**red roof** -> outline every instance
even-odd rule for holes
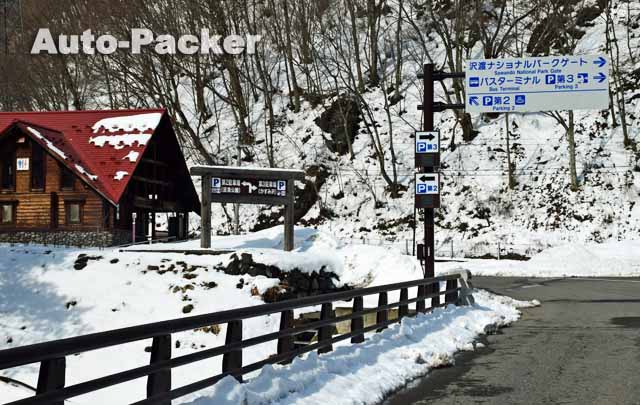
[[[0,113],[0,138],[10,129],[17,126],[23,132],[28,135],[50,152],[52,156],[60,161],[93,188],[113,203],[118,204],[138,164],[166,111],[162,109],[142,110],[79,111],[59,112],[14,112]]]

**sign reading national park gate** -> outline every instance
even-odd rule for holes
[[[293,249],[294,208],[295,202],[294,181],[303,181],[305,176],[304,171],[296,170],[222,166],[196,166],[191,169],[191,175],[202,177],[202,216],[201,247],[208,249],[211,245],[211,203],[261,204],[266,205],[285,205],[284,223],[285,227],[284,249],[288,251]]]

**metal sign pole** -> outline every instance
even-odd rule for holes
[[[434,251],[434,208],[424,208],[424,261],[425,265],[424,270],[424,274],[425,278],[434,277],[435,272]],[[423,104],[424,123],[423,126],[423,131],[434,131],[433,105],[434,101],[434,82],[433,78],[434,64],[425,64],[423,72],[424,99]],[[434,167],[425,167],[422,167],[422,173],[434,173]]]

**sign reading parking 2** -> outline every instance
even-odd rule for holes
[[[415,167],[436,167],[440,166],[440,133],[437,131],[433,131],[429,132],[415,132]]]
[[[440,192],[439,173],[417,173],[415,179],[415,194],[416,208],[438,208],[440,205]]]
[[[609,88],[609,61],[605,56],[572,56],[538,57],[515,59],[490,59],[468,60],[466,68],[466,112],[532,112],[558,110],[592,109],[596,110],[607,109],[609,102],[608,94]]]

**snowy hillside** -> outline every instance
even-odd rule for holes
[[[565,129],[553,118],[544,114],[511,114],[509,120],[511,131],[510,146],[517,184],[513,190],[508,189],[504,116],[473,115],[472,120],[478,135],[470,142],[463,142],[460,127],[451,111],[436,115],[436,126],[442,132],[443,154],[443,207],[437,211],[436,227],[437,249],[443,254],[448,254],[452,243],[457,254],[494,256],[499,242],[503,251],[531,255],[547,247],[569,242],[621,240],[638,238],[640,230],[640,168],[638,164],[638,151],[624,146],[621,126],[613,127],[609,111],[576,111],[576,159],[580,190],[575,192],[570,191],[568,143]],[[385,111],[385,96],[381,88],[368,88],[362,96],[372,113],[372,119],[361,116],[353,146],[353,158],[333,152],[326,146],[332,135],[323,131],[315,122],[338,99],[329,97],[316,106],[305,100],[299,113],[292,112],[287,106],[289,98],[284,95],[274,98],[282,125],[282,136],[275,139],[276,166],[307,169],[320,166],[322,184],[318,191],[318,201],[304,216],[302,223],[316,226],[346,240],[354,239],[373,244],[392,244],[403,247],[412,239],[413,197],[413,132],[421,127],[421,114],[416,108],[421,102],[421,84],[414,76],[421,68],[421,63],[408,58],[403,65],[402,100]],[[625,71],[634,73],[627,76],[626,108],[631,140],[640,142],[640,88],[637,81],[640,57],[631,60],[625,46],[620,48]],[[392,198],[383,178],[367,126],[377,126],[386,155],[386,170],[391,174],[389,116],[392,122],[393,138],[399,183],[409,190],[396,199]],[[604,53],[605,19],[603,13],[581,28],[585,33],[576,43],[574,54]],[[265,139],[264,106],[259,99],[252,107],[250,119],[256,139]],[[252,229],[266,219],[256,215],[258,208],[243,205],[240,222],[245,231]],[[626,35],[626,2],[615,2],[614,14],[620,39]],[[214,230],[216,223],[220,232],[229,232],[232,226],[226,211],[214,206]],[[431,54],[437,64],[445,63],[445,50],[434,36],[429,43]],[[222,117],[216,130],[226,134],[237,130],[229,109]],[[225,144],[223,139],[222,153],[215,156],[232,163],[235,151],[235,141]],[[269,165],[263,147],[254,147],[252,151],[258,164]],[[418,45],[410,33],[402,43],[408,53]],[[640,6],[631,8],[631,21],[640,20]],[[396,22],[392,12],[381,24],[390,28]],[[478,44],[468,57],[482,57],[483,48]],[[638,36],[630,38],[630,49],[638,49]],[[436,86],[440,98],[444,100],[442,89]]]

